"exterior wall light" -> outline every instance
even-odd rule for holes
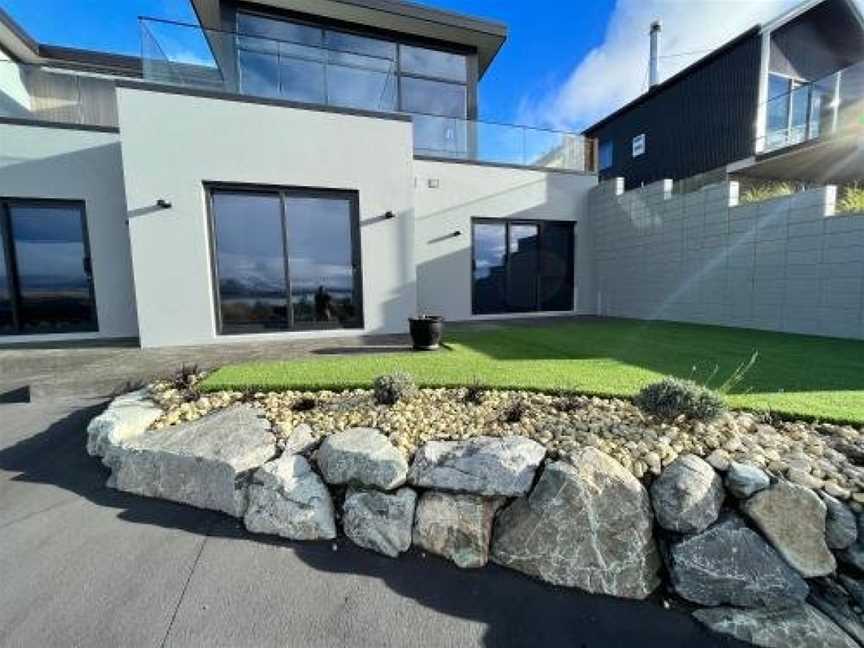
[[[387,211],[384,215],[384,219],[388,219],[387,220],[395,218],[397,216],[391,211]]]
[[[453,237],[457,237],[461,236],[462,233],[461,230],[455,230],[452,235]]]
[[[156,202],[156,206],[162,209],[169,209],[172,207],[172,203],[164,199],[158,199]]]

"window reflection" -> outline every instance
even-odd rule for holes
[[[474,285],[473,295],[474,301],[474,313],[479,314],[490,314],[506,312],[506,255],[507,251],[506,234],[506,223],[495,224],[477,223],[473,227],[474,267],[473,273]]]
[[[8,333],[13,331],[14,327],[14,318],[13,314],[11,296],[9,288],[9,275],[2,236],[0,236],[0,333]],[[0,206],[0,213],[2,213],[2,206]]]
[[[261,328],[284,327],[287,323],[286,282],[284,257],[281,204],[278,196],[247,193],[215,192],[213,196],[213,217],[220,304],[223,326],[229,329],[233,327],[257,327]]]
[[[22,330],[26,332],[95,330],[96,322],[91,289],[91,280],[83,227],[83,213],[79,206],[10,204],[9,209],[9,223],[17,272],[19,319]]]
[[[295,324],[302,322],[316,322],[334,326],[345,326],[355,323],[358,311],[355,294],[351,223],[351,205],[349,201],[337,199],[288,197],[286,201],[287,227],[291,289],[291,302]]]
[[[424,76],[463,82],[467,82],[467,70],[466,57],[462,55],[406,45],[400,45],[400,59],[401,71]]]
[[[467,118],[467,94],[465,86],[449,83],[404,77],[400,80],[402,96],[402,109],[408,112],[463,118]]]

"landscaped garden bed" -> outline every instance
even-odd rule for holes
[[[475,340],[469,350],[464,336],[449,350],[422,357],[436,359],[415,386],[411,376],[391,372],[368,378],[364,372],[381,367],[404,369],[412,356],[393,355],[342,359],[341,385],[334,384],[328,360],[222,370],[205,377],[190,370],[118,400],[89,426],[88,449],[113,470],[109,484],[126,491],[219,510],[243,519],[248,530],[298,540],[330,540],[341,532],[358,545],[395,557],[414,546],[475,569],[490,560],[557,585],[631,598],[645,598],[663,586],[668,599],[699,608],[694,615],[708,626],[762,646],[864,646],[864,513],[864,431],[860,425],[818,422],[821,399],[809,400],[806,392],[784,403],[800,408],[816,403],[800,417],[768,411],[726,410],[728,403],[770,380],[816,387],[820,360],[838,368],[833,380],[844,377],[854,405],[841,418],[857,420],[854,370],[861,355],[839,356],[861,344],[796,338],[808,354],[808,368],[768,377],[764,366],[790,368],[803,361],[772,356],[790,336],[771,337],[765,362],[736,362],[724,397],[686,381],[666,380],[615,397],[561,390],[561,370],[567,361],[580,381],[591,375],[578,366],[585,358],[548,346],[567,326],[528,331],[539,341],[529,359],[522,331],[506,328]],[[657,372],[640,367],[621,368],[607,363],[595,383],[623,385],[640,371],[659,379]],[[475,377],[456,387],[447,368],[462,353],[469,361]],[[619,356],[672,367],[677,357],[618,350]],[[523,373],[525,364],[548,369],[546,374]],[[259,380],[244,383],[237,378],[252,371]],[[728,333],[707,329],[717,344]],[[650,329],[643,328],[642,345],[651,346]],[[298,389],[303,375],[311,388]]]

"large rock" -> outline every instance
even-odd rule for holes
[[[355,544],[394,558],[410,548],[412,539],[412,527],[417,496],[413,490],[407,487],[400,489],[394,493],[384,493],[377,491],[365,491],[351,490],[347,493],[343,508],[343,527],[346,534]]]
[[[473,495],[443,493],[430,491],[422,495],[417,505],[413,538],[414,544],[423,548],[432,553],[448,558],[462,568],[480,568],[488,561],[493,519],[497,510],[504,502],[503,498],[492,499]]]
[[[518,500],[499,514],[493,531],[492,556],[494,561],[557,585],[580,588],[586,591],[639,599],[647,597],[658,585],[659,557],[652,532],[653,520],[648,493],[636,478],[610,457],[593,448],[586,448],[572,455],[573,465],[558,461],[547,466],[530,496]]]
[[[518,436],[500,437],[477,437],[462,441],[430,441],[417,451],[409,476],[410,483],[416,486],[438,490],[490,496],[516,497],[527,494],[531,487],[536,470],[545,455],[545,447],[532,440]]]
[[[864,628],[858,615],[853,608],[855,604],[848,591],[836,581],[828,578],[820,578],[813,581],[809,602],[860,644],[864,646]]]
[[[293,540],[308,540],[331,539],[337,537],[333,504],[329,491],[318,475],[313,472],[307,460],[300,455],[283,455],[280,459],[266,463],[254,473],[248,488],[248,506],[244,518],[245,526],[250,532],[276,535]]]
[[[822,492],[821,496],[827,507],[826,528],[826,543],[830,549],[839,550],[849,548],[858,539],[858,525],[855,515],[844,503],[829,495]]]
[[[651,499],[658,524],[667,530],[683,533],[696,533],[705,529],[717,520],[725,495],[722,479],[708,463],[694,455],[683,455],[668,466],[651,486]]]
[[[757,609],[743,610],[732,608],[720,608],[696,610],[693,614],[695,618],[716,632],[730,635],[738,639],[765,648],[858,648],[857,644],[835,624],[816,609],[808,605],[782,609]]]
[[[278,443],[283,453],[289,455],[309,453],[319,446],[322,439],[315,436],[310,425],[304,423],[297,426],[286,436],[278,441]]]
[[[808,594],[808,585],[759,535],[750,529],[738,518],[729,518],[697,535],[687,537],[671,545],[668,554],[669,569],[673,587],[680,596],[695,603],[706,606],[731,605],[742,607],[783,607],[803,603]]]
[[[758,467],[732,461],[729,466],[725,481],[726,487],[733,496],[740,499],[747,499],[755,493],[770,487],[770,480],[767,474]]]
[[[383,490],[391,490],[397,488],[405,483],[408,469],[407,461],[401,452],[391,444],[388,438],[377,430],[368,428],[354,428],[329,436],[322,443],[316,454],[316,461],[326,482],[330,484],[377,488]]]
[[[742,505],[742,509],[754,522],[783,557],[806,578],[827,575],[835,570],[836,562],[826,543],[826,526],[827,508],[824,502],[810,489],[781,480],[771,487],[756,494]]]
[[[239,517],[245,514],[247,501],[246,496],[248,478],[252,471],[271,459],[276,453],[275,439],[262,412],[256,408],[240,405],[213,414],[192,422],[145,433],[109,451],[104,460],[113,471],[107,485],[122,491],[174,501]]]
[[[149,399],[149,390],[143,389],[115,398],[104,412],[93,419],[88,425],[86,449],[90,456],[104,457],[111,447],[115,447],[144,433],[157,419],[162,413],[162,409]]]

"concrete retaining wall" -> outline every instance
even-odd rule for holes
[[[862,311],[864,284],[864,214],[835,215],[836,188],[828,187],[757,203],[738,205],[738,183],[726,182],[688,194],[672,196],[670,180],[625,193],[621,178],[592,189],[589,199],[593,309],[598,315],[681,321],[851,338],[864,338]]]

